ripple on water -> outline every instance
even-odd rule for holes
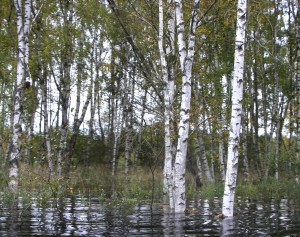
[[[234,218],[222,220],[216,218],[216,214],[221,212],[221,199],[215,198],[211,200],[199,200],[189,203],[189,214],[177,215],[172,214],[162,205],[157,204],[152,206],[144,204],[131,207],[125,210],[117,207],[100,203],[97,198],[87,198],[79,196],[75,196],[61,200],[54,199],[48,202],[46,207],[41,206],[39,200],[32,198],[28,204],[21,198],[17,199],[16,206],[9,209],[3,208],[0,213],[0,236],[116,236],[225,236],[269,236],[273,235],[288,236],[297,236],[300,232],[300,207],[285,198],[278,201],[273,199],[266,203],[261,200],[251,200],[238,198]]]

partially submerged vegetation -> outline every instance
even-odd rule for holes
[[[163,198],[162,173],[161,169],[154,170],[154,173],[148,168],[138,167],[126,176],[122,172],[118,172],[115,176],[111,175],[110,169],[104,166],[78,167],[70,171],[68,176],[58,178],[54,177],[50,178],[48,170],[40,166],[31,166],[23,164],[21,167],[20,186],[17,193],[11,193],[7,188],[7,181],[5,173],[1,173],[1,205],[6,206],[17,200],[17,197],[21,197],[25,203],[33,199],[38,200],[41,206],[47,206],[50,199],[61,199],[78,195],[89,198],[98,198],[98,200],[108,206],[117,206],[121,207],[137,205],[143,203],[152,204],[162,203]],[[299,202],[300,189],[296,183],[292,180],[286,179],[278,181],[271,178],[265,181],[254,183],[247,183],[240,182],[237,186],[236,195],[243,199],[247,198],[254,201],[264,199],[268,200],[272,198],[278,200],[285,198],[289,198],[295,202]],[[186,177],[187,183],[187,200],[222,198],[224,186],[221,182],[211,183],[204,183],[201,188],[197,187],[194,176],[189,172]]]

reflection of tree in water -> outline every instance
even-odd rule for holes
[[[232,217],[227,217],[223,219],[221,223],[222,227],[222,229],[221,236],[234,236],[235,229],[234,226],[234,218]]]
[[[8,209],[8,216],[7,220],[8,226],[9,236],[18,236],[18,234],[20,227],[19,218],[19,214],[18,201],[20,200],[15,200],[11,202]]]
[[[42,206],[39,199],[22,200],[21,198],[13,199],[6,209],[2,207],[0,214],[0,236],[58,236],[62,235],[75,236],[130,236],[135,235],[150,236],[251,236],[263,235],[265,236],[275,234],[279,236],[297,236],[299,229],[300,217],[299,204],[286,198],[278,199],[253,199],[237,198],[237,214],[233,217],[223,219],[215,215],[222,210],[221,198],[209,199],[200,199],[190,202],[188,208],[188,212],[179,215],[171,212],[168,206],[157,204],[141,204],[133,207],[119,205],[118,203],[112,205],[99,203],[97,198],[94,199],[78,196],[68,198],[51,200]]]

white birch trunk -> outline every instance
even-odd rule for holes
[[[278,16],[278,6],[276,2],[274,0],[274,14],[276,18],[275,21],[273,36],[273,46],[272,50],[273,58],[274,81],[274,94],[273,111],[272,117],[274,120],[274,126],[276,126],[275,134],[276,134],[275,158],[275,177],[278,182],[279,177],[279,173],[278,166],[280,152],[279,148],[280,138],[280,123],[279,102],[279,81],[278,66],[277,64],[279,60],[278,58],[277,39],[277,32],[279,27],[277,18]]]
[[[11,191],[16,191],[18,187],[18,172],[19,174],[18,162],[20,158],[21,152],[21,142],[20,140],[22,128],[22,110],[23,92],[24,88],[23,86],[26,73],[26,69],[28,66],[28,41],[29,31],[31,12],[31,7],[30,9],[31,2],[30,0],[26,0],[24,6],[25,16],[23,21],[23,4],[21,0],[14,0],[14,4],[16,12],[17,32],[18,43],[17,62],[17,72],[15,84],[15,90],[13,115],[12,134],[12,141],[11,152],[9,160],[10,161],[9,174],[9,181],[8,186]]]
[[[195,0],[191,15],[189,31],[188,46],[186,46],[185,34],[185,30],[183,16],[183,9],[181,0],[175,0],[176,23],[177,27],[178,47],[179,51],[180,63],[182,75],[182,92],[180,112],[180,117],[178,135],[178,141],[174,167],[174,209],[176,213],[182,213],[185,211],[186,207],[185,175],[186,171],[186,160],[189,130],[190,109],[191,89],[191,83],[192,67],[194,59],[195,33],[196,23],[196,19],[199,6],[199,0]]]
[[[115,94],[114,97],[113,101],[114,105],[114,118],[113,125],[114,125],[112,129],[113,129],[113,134],[114,138],[113,139],[114,141],[112,145],[113,146],[112,153],[112,174],[114,177],[117,167],[117,159],[119,147],[119,142],[123,127],[124,122],[124,118],[123,113],[124,113],[123,108],[119,99]],[[122,92],[122,88],[118,88],[117,90],[119,91],[121,90]]]
[[[170,208],[174,209],[173,194],[173,190],[172,167],[172,159],[173,161],[172,152],[172,147],[170,126],[171,116],[171,112],[172,96],[174,88],[170,86],[169,82],[169,78],[166,57],[164,50],[163,43],[164,29],[163,6],[163,1],[159,0],[159,36],[158,43],[160,55],[161,68],[164,85],[164,138],[165,148],[164,152],[165,157],[164,162],[164,185],[163,189],[164,203],[166,203],[167,197],[169,195],[169,204]],[[174,27],[174,19],[171,14],[170,18],[173,23]],[[172,42],[173,32],[170,36]],[[168,50],[167,54],[172,51]],[[169,49],[170,47],[170,41],[169,43]],[[170,4],[170,1],[167,2]]]
[[[211,182],[215,182],[215,163],[214,158],[215,160],[216,154],[215,145],[214,136],[211,124],[209,125],[210,129],[210,146],[211,162],[211,169],[210,167],[211,177],[212,178]]]
[[[129,73],[129,79],[128,77],[129,82],[127,86],[123,89],[128,90],[128,93],[125,93],[125,99],[124,97],[126,110],[125,114],[126,118],[125,117],[126,123],[125,121],[126,126],[126,130],[125,149],[125,168],[124,172],[126,176],[127,175],[129,170],[129,165],[132,152],[133,134],[133,102],[135,86],[135,75],[134,68],[132,68],[133,72]],[[131,98],[129,98],[129,85],[131,85]]]
[[[245,120],[246,120],[247,113],[245,113],[244,116],[242,128],[242,153],[243,163],[244,171],[243,173],[244,177],[243,177],[245,182],[248,183],[249,179],[249,170],[248,157],[247,140],[247,135],[248,133],[246,124]]]
[[[60,84],[61,88],[60,89],[60,94],[61,114],[62,118],[61,119],[61,132],[59,150],[57,160],[57,173],[59,177],[62,175],[63,166],[66,161],[65,159],[66,155],[67,143],[67,136],[69,124],[68,116],[71,85],[71,74],[72,52],[72,35],[71,26],[73,19],[73,1],[67,1],[63,3],[64,5],[62,10],[64,13],[64,27],[65,33],[64,31],[65,37],[64,48],[62,54],[62,63],[63,71]]]
[[[209,166],[208,161],[206,155],[205,146],[203,140],[202,133],[200,128],[198,128],[197,131],[197,148],[196,146],[197,154],[197,158],[202,164],[202,169],[203,167],[204,174],[208,182],[212,183],[213,181],[213,180]]]
[[[145,108],[147,100],[147,89],[145,89],[144,94],[144,96],[142,98],[142,102],[141,115],[139,127],[138,131],[137,146],[135,153],[134,162],[134,167],[136,168],[138,164],[138,159],[141,151],[142,139],[143,124],[144,122]]]
[[[246,22],[246,10],[247,0],[239,0],[237,8],[237,21],[236,32],[235,45],[234,68],[232,84],[232,104],[231,117],[229,138],[228,149],[227,170],[226,175],[225,186],[223,198],[223,204],[222,211],[225,216],[233,216],[236,183],[238,167],[238,147],[239,143],[241,122],[242,112],[243,88],[244,70],[244,57]]]
[[[299,3],[297,6],[296,31],[297,49],[297,55],[296,82],[296,86],[297,96],[296,94],[297,101],[296,106],[297,104],[297,115],[296,119],[297,123],[296,140],[296,165],[295,170],[296,168],[295,180],[299,185],[300,183],[300,14]]]
[[[41,75],[42,77],[43,88],[42,89],[42,102],[43,110],[44,128],[44,135],[46,148],[47,154],[48,167],[50,175],[50,177],[52,176],[53,172],[52,152],[49,130],[48,109],[47,103],[48,99],[47,92],[48,92],[47,83],[47,79],[45,75]]]
[[[95,42],[97,42],[97,38],[101,38],[100,37],[96,32],[94,32],[92,53],[91,54],[92,56],[90,60],[90,74],[91,78],[90,93],[91,98],[90,107],[90,118],[88,123],[88,127],[89,131],[88,136],[86,151],[84,162],[85,166],[89,164],[89,160],[88,162],[90,156],[91,146],[94,136],[94,127],[96,108],[97,101],[97,97],[99,86],[98,86],[100,78],[99,77],[99,63],[100,65],[98,54],[98,46],[102,47]],[[96,67],[96,77],[94,82],[94,80],[94,63]],[[102,51],[100,48],[100,55]]]
[[[218,119],[219,125],[220,123],[219,136],[219,157],[220,167],[221,179],[224,184],[225,181],[225,166],[224,157],[225,151],[223,137],[223,132],[224,122],[225,122],[221,114],[220,117]]]

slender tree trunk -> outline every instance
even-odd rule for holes
[[[223,88],[222,95],[222,99],[221,112],[219,116],[218,117],[219,127],[220,125],[219,132],[219,155],[220,169],[221,177],[223,184],[225,181],[225,175],[226,177],[225,170],[225,153],[224,138],[224,134],[223,132],[225,128],[226,118],[226,98],[224,98],[227,93],[227,78],[225,79],[226,76],[225,75],[222,79],[222,80],[221,84]]]
[[[127,88],[124,89],[127,90],[125,101],[125,107],[126,113],[125,111],[126,116],[125,121],[126,119],[126,128],[125,151],[125,168],[124,172],[126,176],[127,175],[129,170],[129,165],[132,152],[133,136],[133,104],[135,85],[135,68],[132,68],[132,72],[129,73],[128,83]],[[131,98],[129,98],[129,87],[131,87]]]
[[[275,11],[274,13],[275,21],[275,25],[273,29],[273,46],[272,50],[273,58],[273,68],[275,85],[274,86],[274,99],[272,113],[273,111],[272,118],[273,122],[276,129],[275,135],[276,134],[275,155],[275,177],[278,182],[279,176],[278,164],[279,160],[280,152],[279,146],[280,140],[280,123],[279,102],[279,86],[278,63],[279,59],[278,58],[277,40],[278,20],[277,21],[278,13],[278,6],[276,2],[274,0],[274,7]]]
[[[197,145],[196,149],[197,153],[197,160],[200,160],[202,164],[201,166],[202,166],[204,172],[205,178],[206,176],[207,181],[211,183],[214,182],[211,173],[210,169],[206,155],[205,145],[204,144],[203,139],[203,135],[200,128],[198,128],[197,131]]]
[[[9,181],[8,186],[11,191],[16,191],[18,188],[18,182],[19,170],[18,163],[20,158],[21,152],[21,144],[22,120],[22,106],[24,90],[24,86],[23,85],[25,80],[26,72],[28,66],[29,42],[28,38],[29,36],[29,30],[31,15],[31,0],[26,0],[24,4],[24,10],[23,7],[23,2],[20,0],[14,0],[14,4],[16,12],[17,32],[18,43],[17,68],[17,72],[15,84],[14,99],[13,117],[12,132],[12,143],[10,156],[9,177]]]
[[[293,39],[292,41],[293,35],[291,34],[290,33],[288,42],[289,42],[288,46],[289,50],[289,78],[290,82],[289,89],[292,92],[296,91],[295,90],[294,85],[294,49]],[[289,178],[293,178],[292,165],[293,155],[292,155],[294,151],[293,146],[294,128],[294,124],[290,122],[289,125],[289,130],[288,149],[289,153],[288,164],[288,170]],[[293,8],[294,1],[289,1],[288,8],[288,32],[292,32],[293,27],[294,23],[292,23],[293,11],[294,13]],[[289,117],[292,118],[294,117],[294,112],[295,100],[291,100],[289,104]],[[296,25],[295,25],[297,28],[297,21],[296,19]],[[298,47],[297,45],[297,49],[298,51]]]
[[[143,97],[141,98],[142,102],[142,108],[140,121],[137,138],[137,145],[135,153],[134,162],[134,167],[136,168],[138,164],[138,161],[141,150],[142,140],[142,134],[144,121],[145,109],[146,104],[147,100],[147,89],[145,89]]]
[[[77,91],[76,102],[76,106],[75,110],[73,127],[72,134],[67,146],[65,158],[66,160],[66,164],[68,167],[70,163],[73,155],[79,132],[80,127],[83,121],[87,111],[87,109],[89,105],[92,98],[93,90],[93,86],[94,82],[93,75],[91,75],[89,88],[88,89],[88,94],[85,103],[83,104],[81,114],[79,118],[79,113],[81,102],[81,100],[82,86],[81,86],[83,78],[83,68],[84,66],[81,58],[78,63]]]
[[[220,125],[219,134],[219,150],[218,148],[219,153],[220,171],[221,175],[221,179],[224,184],[225,181],[225,175],[226,177],[225,170],[225,163],[224,159],[225,155],[225,151],[223,133],[224,122],[225,122],[222,115],[220,115],[218,120]]]
[[[185,38],[185,32],[183,16],[183,11],[182,2],[179,0],[175,0],[175,6],[177,30],[178,43],[178,47],[180,59],[180,63],[182,75],[182,90],[180,112],[180,117],[178,135],[177,151],[176,154],[174,168],[174,197],[175,213],[183,213],[186,208],[186,194],[185,183],[186,163],[187,149],[189,133],[190,105],[191,93],[191,87],[192,67],[194,59],[195,33],[196,26],[197,22],[197,17],[200,0],[195,0],[191,15],[190,22],[188,42],[188,47]]]
[[[58,176],[62,176],[63,167],[65,162],[70,162],[66,160],[67,139],[67,135],[69,128],[69,121],[68,117],[70,97],[71,83],[71,75],[72,53],[73,49],[72,48],[72,41],[73,35],[72,30],[73,12],[74,14],[73,7],[73,0],[64,0],[63,3],[64,22],[63,22],[65,38],[64,36],[64,48],[62,51],[62,77],[60,83],[60,94],[61,116],[61,135],[60,139],[59,150],[57,160],[57,172]]]
[[[210,167],[211,172],[212,182],[215,182],[215,160],[214,160],[216,156],[215,145],[214,134],[213,129],[211,125],[211,124],[209,125],[210,129],[210,146],[211,162],[211,169]]]
[[[265,143],[264,150],[264,161],[263,163],[264,177],[265,181],[268,177],[269,175],[269,168],[270,154],[269,150],[268,125],[268,121],[267,102],[267,87],[265,79],[263,82],[262,93],[263,100],[262,98],[263,104],[263,119],[264,137],[264,145]]]
[[[113,122],[112,120],[113,125],[112,130],[113,137],[112,150],[112,175],[114,175],[116,171],[117,167],[117,159],[119,150],[120,136],[121,136],[124,122],[124,113],[122,103],[120,100],[119,96],[121,92],[123,89],[120,81],[118,81],[115,90],[112,103],[113,103],[112,107],[114,112],[113,117]]]
[[[296,140],[296,163],[295,170],[296,168],[295,175],[295,179],[298,184],[300,184],[300,1],[298,0],[296,22],[296,30],[297,50],[297,54],[296,83],[296,92],[297,104],[296,119],[297,123]]]
[[[88,126],[89,131],[87,141],[86,154],[84,159],[84,163],[85,165],[89,165],[90,152],[92,148],[91,146],[94,138],[94,125],[96,108],[97,100],[97,94],[101,92],[98,91],[99,87],[99,65],[98,48],[98,44],[96,44],[97,38],[99,37],[95,31],[94,34],[93,43],[92,54],[91,52],[92,57],[90,60],[90,68],[91,84],[90,93],[91,97],[90,108],[90,117],[89,121]],[[94,63],[96,66],[96,77],[94,82],[94,80]],[[102,51],[101,49],[100,52]]]
[[[51,142],[49,129],[48,106],[48,98],[47,73],[46,74],[47,70],[45,66],[44,65],[43,75],[40,75],[41,79],[42,93],[42,105],[43,109],[44,129],[44,136],[46,148],[47,159],[48,163],[48,167],[50,175],[50,177],[53,175],[54,167],[53,168],[52,153]]]
[[[238,165],[238,149],[239,143],[241,122],[242,112],[243,88],[244,72],[244,53],[245,43],[246,21],[246,12],[247,0],[238,0],[237,13],[237,23],[236,30],[235,47],[234,68],[232,84],[232,105],[228,149],[227,169],[226,174],[225,186],[223,198],[223,204],[222,211],[225,216],[233,216],[235,193],[237,175]]]
[[[246,122],[247,118],[247,112],[245,111],[243,116],[242,129],[242,134],[241,138],[242,142],[242,158],[244,171],[243,174],[244,182],[247,183],[249,182],[249,171],[248,154],[247,137],[248,132],[247,125],[248,123]]]
[[[206,154],[206,148],[203,139],[204,134],[206,134],[206,126],[204,121],[206,120],[205,113],[204,103],[203,98],[203,93],[199,81],[195,81],[194,83],[194,87],[195,95],[194,93],[195,100],[199,105],[199,113],[202,115],[199,115],[198,121],[198,125],[196,129],[197,133],[197,142],[196,151],[197,159],[202,163],[201,166],[204,172],[207,181],[210,183],[214,182],[214,180],[212,174]]]
[[[170,56],[173,50],[174,46],[174,14],[171,10],[168,20],[167,18],[167,26],[170,40],[169,40],[167,49],[165,54],[163,43],[164,29],[163,6],[163,1],[159,0],[159,38],[158,43],[160,55],[161,68],[164,85],[164,130],[165,154],[164,165],[164,190],[163,188],[164,201],[166,204],[167,196],[169,196],[169,204],[172,209],[174,208],[173,191],[173,180],[172,173],[173,159],[172,150],[171,131],[171,127],[170,123],[172,115],[171,108],[173,100],[174,88],[173,84],[171,84],[174,80],[169,80],[171,76],[169,73],[166,57]],[[173,5],[173,1],[168,1],[168,3],[171,7]]]
[[[79,118],[76,118],[76,120],[74,122],[72,134],[66,150],[66,155],[65,155],[68,166],[69,166],[70,162],[74,152],[77,139],[79,133],[79,129],[83,121],[87,111],[87,109],[92,98],[92,94],[93,78],[91,78],[91,80],[89,88],[88,95],[84,104],[82,108],[81,114]]]
[[[254,150],[255,166],[259,176],[261,176],[261,159],[259,145],[259,134],[258,136],[259,128],[259,109],[258,96],[259,98],[258,91],[258,72],[257,63],[258,65],[257,59],[258,55],[257,54],[257,50],[256,43],[254,43],[253,50],[254,64],[253,62],[253,93],[250,94],[254,95],[252,97],[253,104],[251,112],[252,118],[252,124],[251,124],[254,130],[254,134],[253,138],[254,142]],[[257,40],[257,32],[254,31],[253,36],[254,34],[254,39]],[[250,81],[252,80],[252,74],[249,78],[249,82]]]

